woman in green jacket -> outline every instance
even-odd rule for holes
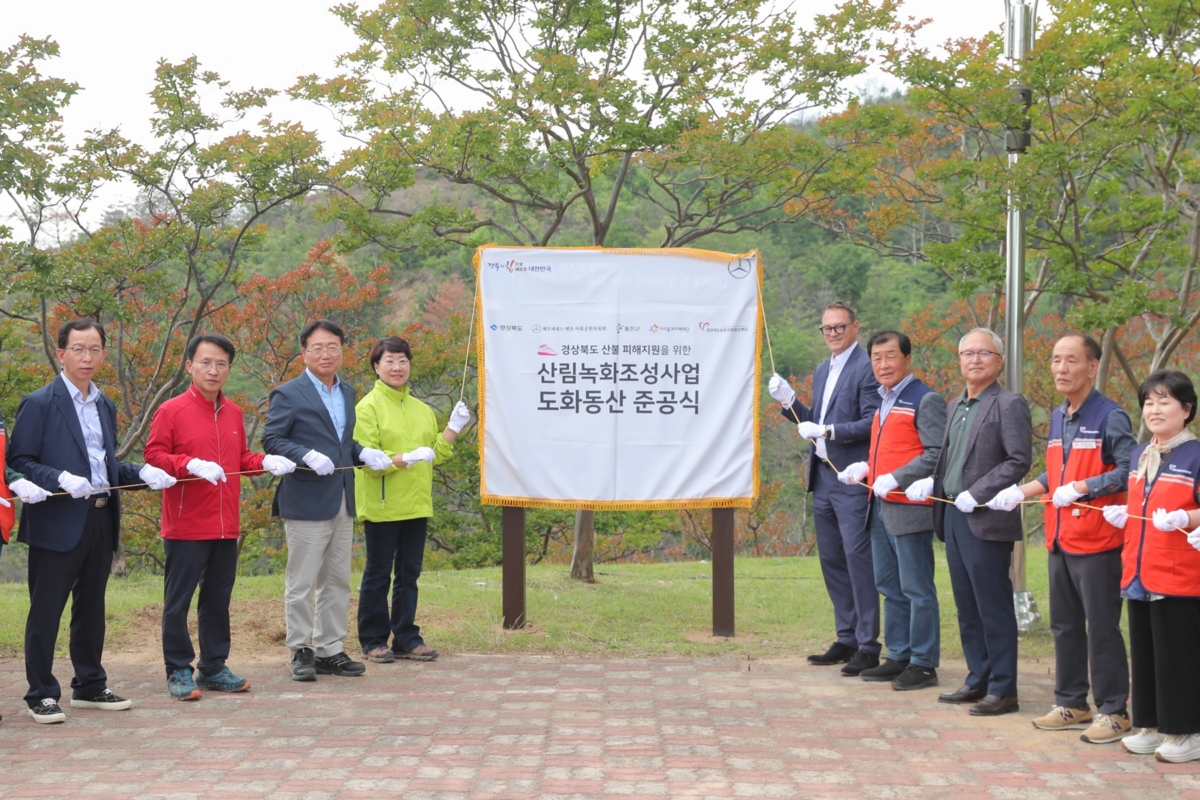
[[[412,357],[410,345],[400,337],[388,336],[376,343],[369,357],[379,381],[356,405],[355,442],[381,450],[393,459],[393,467],[381,472],[362,469],[355,482],[357,517],[363,522],[366,542],[366,564],[360,588],[357,630],[364,655],[372,662],[389,663],[397,657],[429,662],[437,658],[437,651],[425,644],[415,621],[418,593],[417,582],[422,568],[428,519],[432,516],[432,465],[450,455],[455,437],[470,420],[470,412],[461,401],[455,407],[446,428],[439,432],[433,409],[410,394],[408,382]],[[389,615],[388,584],[393,590]]]

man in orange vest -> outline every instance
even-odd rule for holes
[[[905,334],[890,330],[874,334],[868,342],[867,351],[882,401],[872,423],[868,461],[853,463],[837,475],[840,481],[849,484],[865,481],[873,490],[866,527],[871,539],[876,587],[884,599],[885,639],[888,651],[884,663],[859,673],[864,681],[890,682],[893,689],[903,691],[936,686],[940,652],[940,616],[934,574],[932,499],[910,499],[905,491],[924,480],[931,485],[933,470],[940,452],[946,421],[946,400],[911,373],[911,342]]]
[[[1049,551],[1050,617],[1056,648],[1055,705],[1048,714],[1031,721],[1042,730],[1086,729],[1080,739],[1090,743],[1117,742],[1132,730],[1127,710],[1130,682],[1125,643],[1120,630],[1121,605],[1120,586],[1123,531],[1107,523],[1101,510],[1105,505],[1124,505],[1130,455],[1136,444],[1127,412],[1092,387],[1101,359],[1101,345],[1090,335],[1073,333],[1061,337],[1054,346],[1051,368],[1057,390],[1067,399],[1052,412],[1045,472],[1036,480],[1004,490],[999,501],[1014,505],[1022,499],[1045,495],[1045,540]],[[1089,663],[1096,714],[1088,707]]]

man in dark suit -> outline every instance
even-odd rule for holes
[[[879,609],[870,539],[866,526],[869,492],[862,486],[839,483],[836,472],[852,463],[867,461],[872,420],[882,401],[868,355],[856,343],[859,325],[853,308],[838,301],[825,309],[820,329],[833,355],[816,367],[812,378],[813,408],[801,403],[781,376],[773,375],[769,388],[771,396],[783,404],[783,416],[798,423],[800,436],[811,440],[807,486],[813,497],[813,510],[819,556],[826,587],[834,607],[837,641],[823,654],[809,655],[809,663],[824,665],[849,662],[840,670],[844,676],[856,676],[879,665]]]
[[[365,465],[380,471],[393,465],[390,458],[378,450],[360,447],[352,438],[355,425],[355,390],[336,376],[343,360],[344,333],[338,325],[325,319],[309,323],[299,335],[306,370],[301,375],[271,391],[268,412],[261,440],[265,452],[308,466],[280,478],[271,513],[283,518],[288,547],[285,582],[286,642],[292,654],[291,679],[312,682],[318,673],[357,677],[365,673],[365,664],[352,660],[343,650],[348,631],[352,532],[355,510],[353,466]]]
[[[65,716],[58,704],[62,692],[52,669],[59,624],[68,596],[73,596],[69,650],[75,674],[72,680],[72,707],[111,710],[127,710],[133,703],[110,692],[101,662],[105,630],[105,593],[113,556],[119,541],[120,493],[116,486],[144,483],[157,490],[175,484],[174,479],[154,467],[120,463],[116,457],[116,408],[91,381],[104,361],[106,338],[101,324],[89,319],[79,319],[66,323],[58,332],[57,355],[63,369],[60,376],[20,401],[8,452],[8,463],[42,489],[56,493],[43,502],[23,506],[17,539],[29,546],[28,566],[30,606],[25,635],[25,662],[29,689],[25,697],[31,717],[39,723],[64,722]]]
[[[949,403],[945,436],[930,488],[935,497],[951,501],[934,503],[934,532],[944,541],[964,653],[970,671],[962,688],[939,695],[940,703],[971,703],[970,714],[988,716],[1018,711],[1017,662],[1018,635],[1009,573],[1014,542],[1023,539],[1022,513],[1019,507],[1008,512],[989,507],[1001,492],[1021,480],[1032,465],[1032,416],[1024,398],[1001,387],[997,381],[1003,367],[1003,341],[988,329],[974,329],[959,341],[960,370],[967,384],[964,392]]]

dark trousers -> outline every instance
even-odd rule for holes
[[[1196,666],[1200,658],[1200,598],[1165,598],[1157,601],[1128,600],[1128,607],[1132,677],[1131,709],[1133,727],[1155,728],[1162,734],[1200,734],[1200,683],[1196,677]]]
[[[966,515],[951,505],[945,510],[944,527],[947,558],[964,654],[970,672],[965,682],[971,689],[984,688],[989,695],[1005,698],[1017,697],[1017,670],[1018,636],[1010,571],[1013,542],[982,541],[971,532]]]
[[[1067,555],[1056,549],[1049,554],[1050,622],[1055,641],[1056,672],[1055,681],[1055,703],[1073,709],[1087,709],[1090,664],[1090,685],[1097,710],[1102,714],[1126,713],[1129,694],[1129,670],[1124,639],[1120,629],[1121,606],[1120,581],[1122,567],[1120,550],[1086,555]]]
[[[33,546],[29,547],[28,576],[30,608],[25,631],[25,665],[29,689],[24,698],[31,708],[47,697],[57,702],[61,697],[61,688],[52,671],[58,631],[68,597],[72,598],[69,638],[69,652],[74,672],[71,684],[74,697],[89,698],[100,695],[107,687],[107,675],[101,664],[105,630],[105,594],[114,552],[113,520],[110,508],[90,507],[79,542],[68,552],[58,552]]]
[[[177,669],[190,669],[195,654],[188,628],[187,617],[196,588],[200,588],[197,606],[200,658],[197,667],[202,674],[211,676],[221,672],[229,655],[231,640],[229,606],[235,581],[238,556],[238,540],[168,540],[164,541],[166,556],[162,626],[162,637],[164,660],[167,676]]]
[[[824,462],[819,462],[814,472],[813,509],[819,559],[827,591],[834,607],[837,642],[875,654],[880,652],[879,634],[880,630],[879,598],[876,587],[870,533],[865,529],[869,497],[865,487],[843,485],[837,480],[836,472]]]
[[[381,522],[365,521],[366,562],[360,588],[357,623],[360,642],[364,653],[379,647],[386,647],[390,633],[392,640],[392,651],[405,654],[423,643],[418,626],[414,623],[418,599],[418,580],[423,564],[428,518],[418,518],[403,521]],[[390,615],[388,605],[389,584],[392,591]]]

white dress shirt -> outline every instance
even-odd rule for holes
[[[100,393],[94,382],[90,384],[86,401],[79,388],[66,378],[65,373],[59,373],[69,392],[84,436],[91,472],[89,479],[94,489],[107,489],[110,485],[107,478],[106,455],[100,417],[98,410],[98,400]]]
[[[829,370],[825,384],[818,423],[825,424],[825,417],[838,380],[853,351],[859,345],[855,342],[840,354],[831,356]],[[824,438],[818,438],[815,443],[819,456],[823,459],[827,458],[826,445]],[[830,428],[830,437],[833,438],[833,432]]]

